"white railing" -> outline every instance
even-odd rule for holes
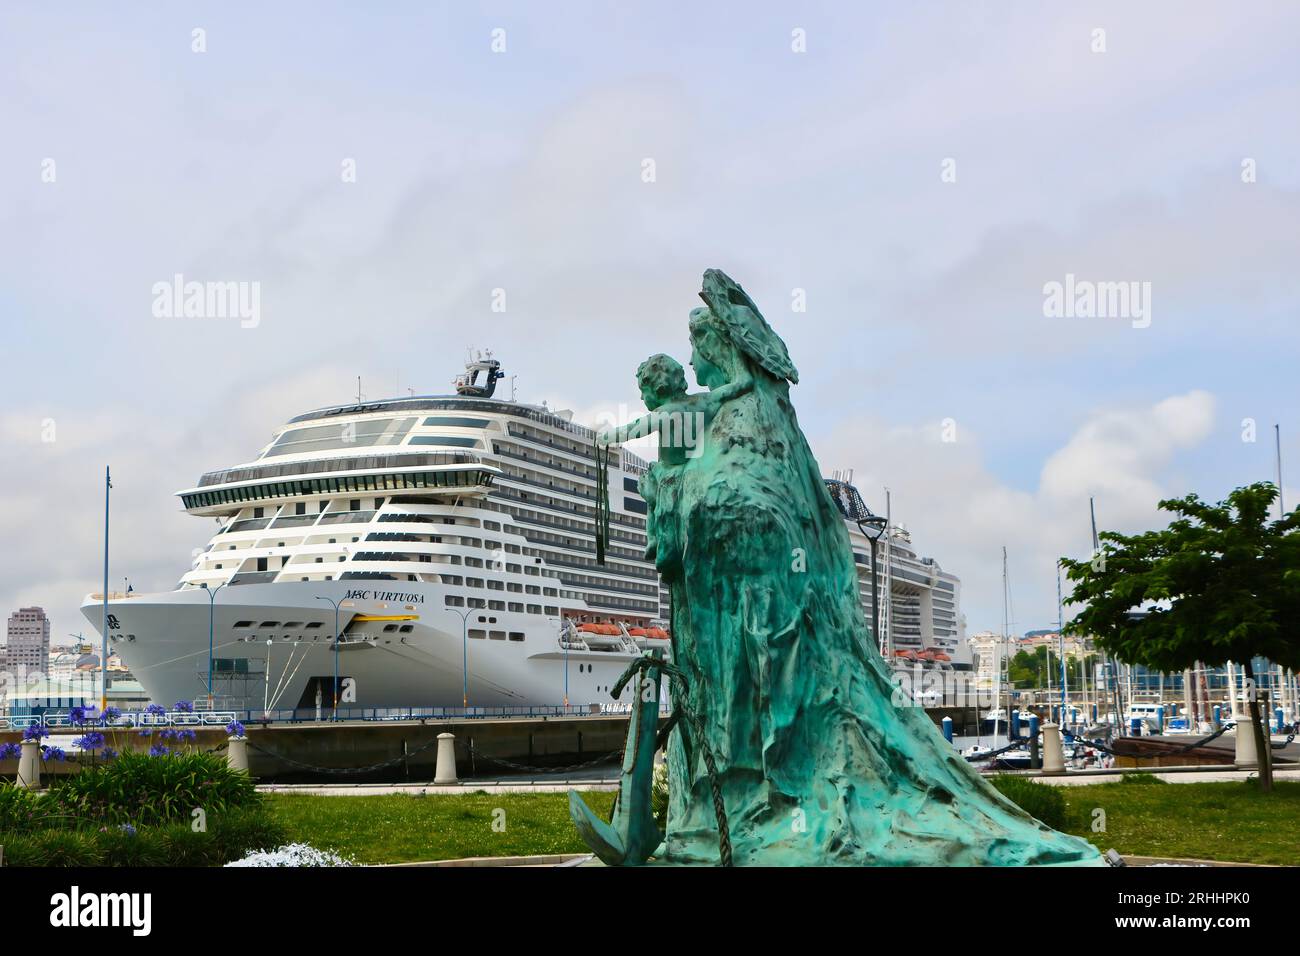
[[[0,717],[0,729],[25,729],[31,726],[40,726],[53,729],[83,729],[103,726],[112,727],[170,727],[216,726],[224,727],[239,717],[239,713],[232,711],[182,712],[176,711],[159,714],[143,712],[125,712],[106,724],[97,719],[90,719],[81,724],[74,724],[67,713]]]

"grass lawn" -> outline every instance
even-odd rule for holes
[[[1125,854],[1291,865],[1300,865],[1300,782],[1275,782],[1272,794],[1260,794],[1253,783],[1239,782],[1140,785],[1117,783],[1061,787],[1073,819],[1069,831],[1085,838],[1103,850],[1113,847]],[[1105,811],[1106,833],[1092,833],[1090,825],[1095,807]]]
[[[462,795],[325,796],[270,794],[265,797],[272,815],[287,826],[292,840],[306,842],[318,848],[332,848],[363,863],[395,863],[483,856],[506,856],[587,852],[569,817],[567,793],[512,793],[490,794],[485,792]],[[595,791],[582,794],[593,811],[603,817],[608,815],[615,793]],[[494,812],[502,809],[495,817],[505,825],[494,831]]]
[[[292,839],[351,855],[363,863],[391,863],[479,856],[508,856],[586,851],[569,818],[566,793],[463,795],[342,797],[275,794],[266,797],[271,812],[288,827]],[[1300,782],[1276,782],[1274,793],[1265,797],[1247,782],[1186,784],[1103,784],[1059,788],[1067,800],[1071,821],[1068,830],[1086,838],[1103,850],[1113,847],[1126,854],[1300,865]],[[605,792],[588,792],[583,795],[597,813],[607,816],[614,794]],[[1106,832],[1091,832],[1094,808],[1104,809]],[[504,809],[504,831],[493,830],[493,813]]]

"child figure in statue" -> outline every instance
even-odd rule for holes
[[[645,558],[654,560],[659,573],[671,579],[680,568],[680,551],[675,540],[668,540],[677,525],[673,520],[653,520],[656,515],[671,516],[676,509],[680,467],[700,453],[707,428],[722,405],[752,389],[752,379],[747,376],[713,391],[689,394],[683,367],[670,356],[660,353],[651,356],[638,367],[636,377],[642,399],[650,413],[627,425],[601,431],[596,440],[603,444],[620,443],[656,432],[659,436],[659,456],[639,481],[639,491],[647,506],[647,540]]]

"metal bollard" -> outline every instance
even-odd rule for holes
[[[29,789],[39,789],[41,785],[41,757],[38,740],[24,740],[21,744],[21,751],[16,782],[18,787]]]
[[[227,763],[230,769],[249,773],[249,767],[247,749],[247,737],[240,736],[228,738]]]
[[[1258,756],[1255,738],[1249,715],[1248,709],[1238,721],[1235,728],[1235,736],[1236,744],[1234,758],[1234,765],[1239,768],[1252,768],[1258,766]]]
[[[1043,724],[1043,751],[1042,774],[1065,774],[1065,767],[1062,738],[1058,724],[1050,723]]]
[[[948,716],[944,716],[941,721],[942,727],[942,732],[944,737],[950,745],[953,741],[953,723],[952,718]]]
[[[438,735],[436,766],[434,785],[454,785],[458,783],[455,753],[455,736],[450,733],[443,733]]]

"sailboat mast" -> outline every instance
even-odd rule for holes
[[[1060,661],[1061,675],[1061,690],[1060,707],[1058,725],[1064,726],[1066,718],[1066,710],[1068,702],[1067,673],[1063,627],[1063,610],[1061,580],[1061,566],[1058,558],[1056,565],[1057,598],[1058,610],[1058,656]]]
[[[1104,700],[1106,707],[1111,708],[1118,726],[1119,733],[1122,737],[1126,732],[1120,705],[1120,677],[1116,674],[1112,685],[1112,669],[1109,655],[1102,651],[1102,663],[1105,682],[1105,691]],[[1097,559],[1101,552],[1095,514],[1095,499],[1090,496],[1090,513],[1093,547],[1093,560]]]
[[[1275,424],[1275,447],[1279,513],[1279,518],[1285,518],[1285,509],[1283,497],[1283,484],[1282,467],[1280,447],[1280,424]]]
[[[1006,657],[1008,637],[1008,593],[1007,570],[1007,551],[1004,544],[1002,551],[1003,605],[1003,627],[1000,641],[998,670],[997,675],[998,681],[995,693],[994,712],[994,746],[996,747],[998,727],[998,709],[1001,704],[1001,685],[1002,667]],[[1009,700],[1010,692],[1008,687],[1008,722],[1010,717],[1009,706]],[[1008,724],[1010,737],[1014,729]]]

